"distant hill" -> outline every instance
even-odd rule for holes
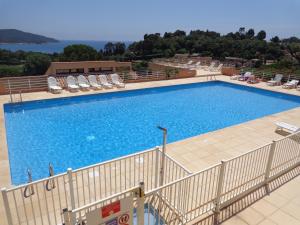
[[[0,43],[36,43],[38,44],[52,42],[59,42],[56,39],[43,36],[22,31],[14,29],[0,29]]]

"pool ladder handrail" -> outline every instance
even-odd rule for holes
[[[35,192],[32,184],[31,184],[33,180],[32,179],[32,171],[29,169],[27,169],[28,180],[28,184],[25,188],[23,194],[24,198],[27,198],[35,194]],[[50,191],[56,188],[56,187],[55,183],[53,179],[48,179],[46,183],[45,187],[47,191]],[[53,177],[54,175],[54,171],[53,166],[50,162],[49,165],[49,177]]]
[[[48,179],[46,183],[46,187],[45,185],[47,191],[51,191],[51,190],[55,189],[56,186],[54,180],[52,179]],[[49,177],[55,176],[54,175],[54,171],[53,166],[50,162],[49,165]]]
[[[33,185],[31,185],[32,181],[32,173],[30,169],[27,169],[28,180],[28,184],[30,184],[26,186],[23,193],[25,199],[26,198],[27,198],[33,195],[34,195],[35,192],[34,191]]]
[[[12,91],[10,81],[8,78],[7,82],[8,80],[8,85],[10,98],[10,102],[13,103],[14,103],[14,100]],[[22,95],[22,90],[19,90],[19,102],[23,102]]]

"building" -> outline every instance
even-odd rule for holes
[[[127,62],[107,61],[79,61],[77,62],[52,62],[45,74],[46,75],[66,74],[89,73],[107,73],[118,72],[131,71],[132,67],[131,62]]]

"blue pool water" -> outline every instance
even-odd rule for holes
[[[19,184],[27,181],[26,172],[27,168],[31,168],[34,180],[48,176],[48,162],[52,163],[56,173],[64,172],[69,167],[74,169],[150,148],[161,144],[162,138],[161,132],[155,127],[159,125],[168,128],[168,142],[172,142],[219,129],[300,106],[300,97],[272,92],[263,90],[216,81],[212,82],[128,91],[40,101],[35,101],[18,104],[8,104],[4,105],[8,148],[12,180],[14,184]]]

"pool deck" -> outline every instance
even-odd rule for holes
[[[300,107],[294,109],[271,115],[208,133],[172,143],[167,145],[167,153],[193,172],[198,171],[221,161],[231,158],[280,138],[286,133],[275,133],[276,127],[274,123],[278,121],[282,121],[300,126]],[[240,218],[237,215],[223,224],[237,224],[241,225],[246,224],[300,224],[300,218],[298,213],[296,216],[290,215],[297,223],[290,223],[286,220],[280,219],[284,217],[284,208],[280,211],[281,207],[289,207],[293,209],[297,206],[300,211],[299,197],[295,205],[281,204],[280,197],[276,203],[277,192],[284,196],[290,197],[289,192],[295,193],[289,190],[300,189],[300,182],[298,177],[286,185],[286,187],[291,186],[291,188],[286,188],[281,191],[279,189],[269,196],[261,200],[263,202],[272,197],[275,198],[273,206],[261,203],[257,205],[258,212],[269,208],[276,207],[278,212],[273,211],[274,218],[278,217],[278,220],[270,219],[263,212],[258,215],[263,218],[256,222]],[[72,96],[138,89],[201,82],[207,82],[207,77],[196,77],[194,78],[148,82],[127,84],[125,89],[114,89],[95,91],[81,91],[74,93],[64,91],[60,94],[53,94],[45,92],[26,93],[22,95],[23,101],[58,98]],[[4,118],[3,104],[9,102],[9,95],[0,96],[0,147],[1,145],[0,154],[0,187],[10,187],[10,177],[8,155],[6,142]],[[269,87],[263,82],[250,85],[245,82],[230,80],[230,77],[219,75],[217,80],[251,86],[268,90],[292,94],[300,96],[300,91],[294,90],[287,90],[280,87]],[[257,212],[252,211],[256,208],[256,204],[242,212],[247,218],[255,218]],[[0,197],[0,216],[2,217],[3,210],[2,201]]]

